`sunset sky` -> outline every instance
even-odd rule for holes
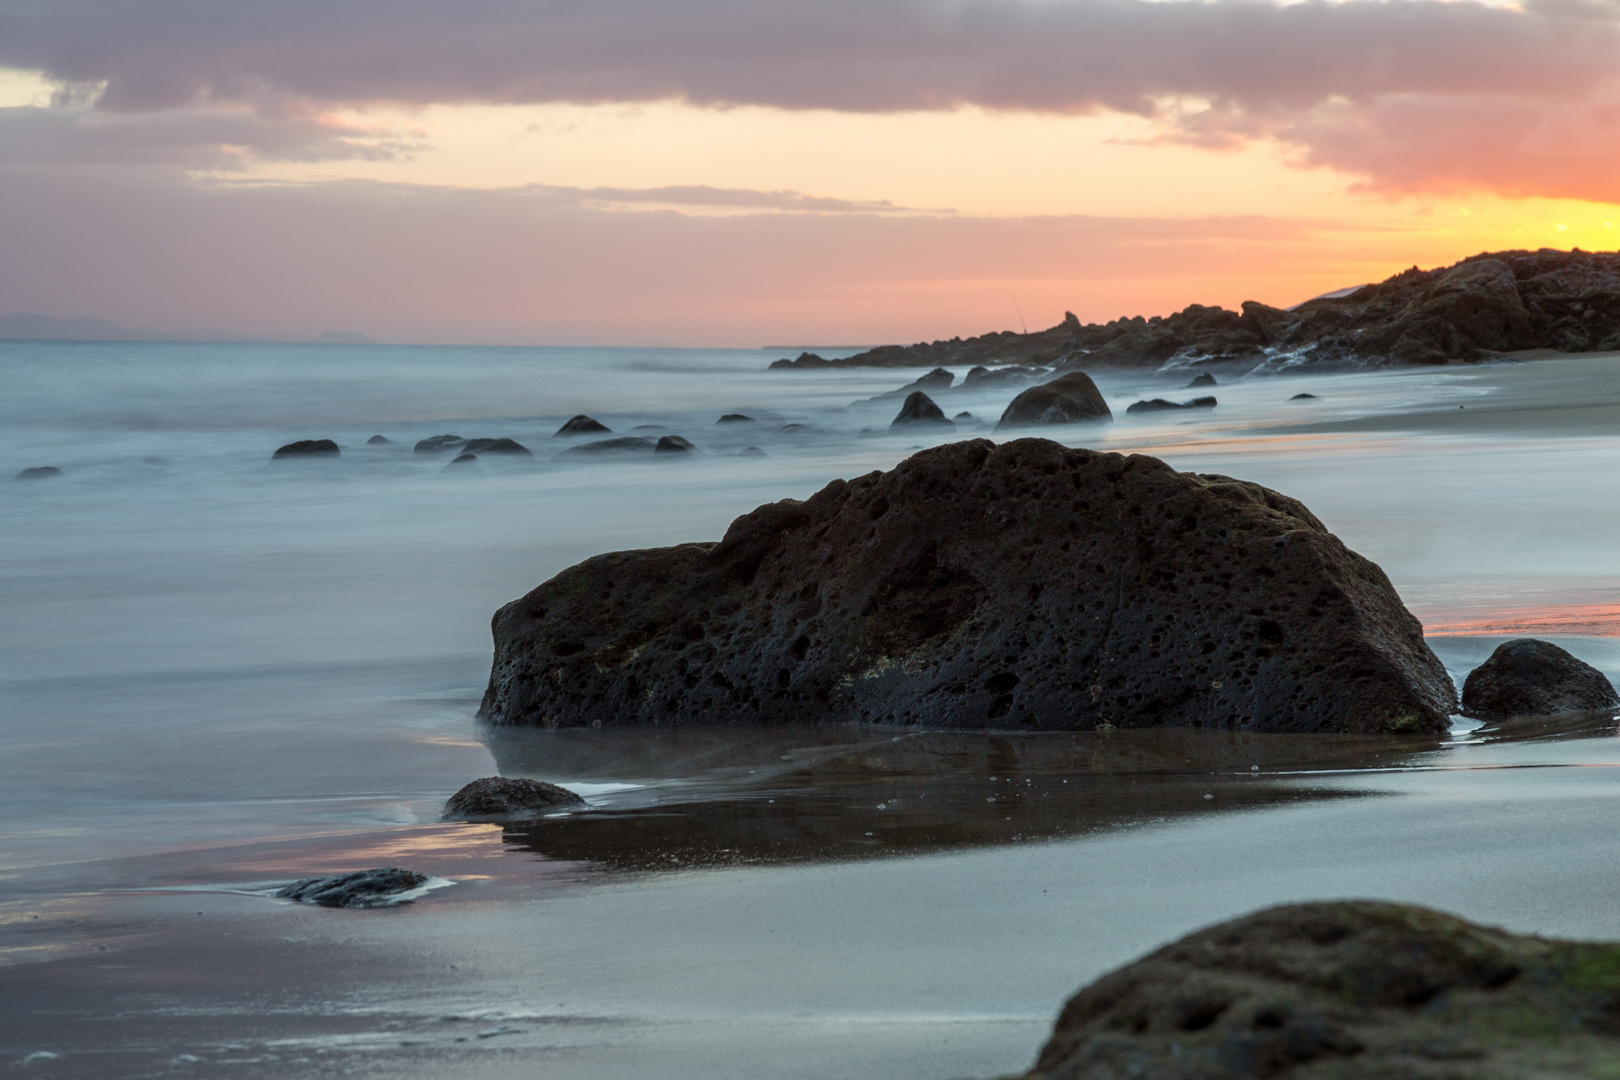
[[[106,318],[136,326],[298,336],[343,329],[397,342],[721,345],[878,343],[1052,325],[1068,308],[1087,321],[1253,298],[1284,306],[1332,289],[1497,248],[1620,248],[1620,7],[1611,0],[1543,0],[1518,6],[1422,1],[1275,4],[1251,0],[687,0],[391,0],[0,0],[0,311]]]

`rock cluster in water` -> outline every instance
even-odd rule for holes
[[[1021,1080],[1119,1080],[1128,1076],[1169,1080],[1255,1080],[1278,1076],[1298,1080],[1377,1080],[1608,1076],[1620,1067],[1620,945],[1551,940],[1487,928],[1429,909],[1373,901],[1280,906],[1193,934],[1088,985],[1067,1002],[1033,1068]]]
[[[586,803],[578,794],[555,784],[524,778],[490,777],[473,781],[459,790],[446,802],[441,820],[482,821],[517,819],[539,816],[560,809],[582,806]]]
[[[986,364],[1141,367],[1179,362],[1255,362],[1280,353],[1314,366],[1426,363],[1479,359],[1495,353],[1538,348],[1575,352],[1620,349],[1620,253],[1544,250],[1482,253],[1449,267],[1425,271],[1414,267],[1381,283],[1309,301],[1286,310],[1247,300],[1238,311],[1195,304],[1167,317],[1123,318],[1104,324],[1083,324],[1071,313],[1056,327],[1030,334],[996,332],[973,338],[879,347],[850,357],[813,364],[780,360],[771,367],[926,367]]]
[[[1605,711],[1620,708],[1620,697],[1604,674],[1555,644],[1534,639],[1515,639],[1499,645],[1485,663],[1471,672],[1465,680],[1461,701],[1463,713],[1477,718],[1490,719]]]
[[[1076,729],[1173,726],[1312,732],[1445,732],[1456,703],[1452,683],[1380,568],[1346,548],[1302,504],[1265,488],[1224,477],[1179,473],[1154,458],[1070,449],[1046,440],[1023,439],[999,445],[973,439],[920,452],[890,471],[832,483],[808,500],[771,503],[734,521],[722,541],[602,555],[575,566],[501,609],[493,620],[495,659],[480,715],[493,723],[556,726],[861,721],[949,728]]]
[[[388,907],[410,902],[400,897],[427,884],[430,879],[425,875],[401,868],[387,867],[344,874],[303,879],[290,884],[275,892],[276,897],[329,907],[358,908]]]

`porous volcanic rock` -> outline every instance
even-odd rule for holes
[[[571,418],[560,427],[553,437],[559,437],[594,434],[611,433],[611,429],[592,418],[582,413]]]
[[[367,445],[392,445],[392,440],[382,435],[378,434],[371,437],[367,440]]]
[[[995,429],[1082,422],[1107,422],[1112,420],[1112,415],[1104,399],[1092,380],[1082,372],[1071,372],[1049,382],[1023,391],[1008,405]]]
[[[341,452],[337,444],[328,438],[318,440],[302,440],[281,446],[273,453],[272,460],[293,457],[322,456],[339,456]]]
[[[1175,471],[1157,459],[1067,448],[1042,438],[995,443],[977,438],[918,452],[889,472],[835,481],[807,500],[770,503],[734,521],[722,541],[600,555],[569,569],[495,613],[495,658],[479,715],[496,724],[603,726],[859,721],[950,728],[1058,729],[1175,726],[1306,732],[1445,732],[1456,703],[1452,683],[1380,568],[1346,548],[1299,502],[1252,483]]]
[[[653,451],[655,455],[669,455],[673,454],[684,455],[690,454],[697,450],[691,442],[680,436],[674,435],[668,435],[658,438]]]
[[[1135,402],[1126,409],[1127,414],[1135,414],[1164,411],[1173,411],[1216,407],[1218,403],[1214,396],[1206,396],[1179,403],[1157,398]]]
[[[889,426],[891,431],[908,429],[918,427],[955,427],[944,414],[937,404],[923,391],[914,391],[905,400],[899,412]]]
[[[32,480],[45,479],[61,475],[62,471],[59,467],[51,466],[36,466],[25,468],[14,475],[14,480]]]
[[[401,894],[420,888],[430,880],[427,875],[395,867],[372,869],[345,874],[303,879],[289,884],[276,892],[275,897],[330,907],[355,908],[372,908],[396,906],[411,900],[401,898]]]
[[[1197,375],[1186,384],[1182,389],[1194,389],[1206,387],[1212,387],[1218,385],[1217,380],[1214,374],[1208,372],[1204,372]]]
[[[1279,906],[1195,933],[1086,986],[1066,1003],[1033,1068],[1021,1080],[1117,1080],[1129,1076],[1159,1080],[1329,1080],[1571,1078],[1608,1076],[1620,1067],[1620,945],[1551,940],[1486,928],[1431,909],[1389,903],[1356,901]]]
[[[585,805],[585,800],[573,791],[557,785],[525,778],[510,778],[497,776],[476,780],[464,786],[448,799],[440,820],[484,821],[530,818],[560,809]]]
[[[462,446],[467,441],[459,436],[452,434],[443,434],[419,440],[414,447],[414,452],[420,454],[433,453]]]
[[[516,441],[509,438],[475,438],[467,441],[461,448],[464,453],[478,454],[483,453],[532,456],[532,452]]]
[[[1604,711],[1620,707],[1620,698],[1605,674],[1553,643],[1527,638],[1508,641],[1499,645],[1485,663],[1474,669],[1465,680],[1461,702],[1463,714],[1479,718],[1501,718]]]

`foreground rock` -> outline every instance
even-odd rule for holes
[[[602,555],[573,567],[497,612],[493,624],[495,659],[479,715],[497,724],[605,726],[857,721],[953,728],[1074,729],[1175,726],[1311,732],[1445,732],[1456,702],[1451,681],[1379,567],[1348,550],[1300,503],[1252,483],[1176,472],[1157,459],[1072,449],[1038,438],[995,444],[980,438],[921,451],[890,471],[832,483],[808,500],[771,503],[733,522],[723,541]]]
[[[611,429],[590,417],[579,413],[563,424],[552,437],[557,437],[581,435],[611,433]]]
[[[294,457],[325,456],[340,456],[340,450],[337,444],[328,438],[318,440],[302,440],[281,446],[274,452],[272,460]]]
[[[1484,719],[1605,711],[1620,708],[1620,696],[1603,673],[1556,645],[1535,639],[1515,639],[1499,645],[1485,663],[1472,671],[1465,681],[1461,700],[1463,714]]]
[[[1433,910],[1389,903],[1341,902],[1274,907],[1191,935],[1085,987],[1065,1005],[1035,1065],[1022,1080],[1117,1080],[1128,1077],[1182,1080],[1452,1078],[1598,1077],[1611,1075],[1620,1062],[1620,945],[1549,940],[1485,928]]]
[[[585,805],[585,800],[574,792],[557,785],[525,778],[490,777],[473,781],[456,792],[446,803],[441,820],[480,821],[507,820],[537,817],[557,810]]]
[[[890,431],[908,430],[918,428],[954,428],[954,424],[945,415],[936,403],[923,391],[914,391],[905,400],[900,410],[890,425]]]
[[[1179,403],[1157,398],[1137,401],[1127,408],[1127,414],[1138,414],[1165,411],[1175,411],[1217,407],[1218,401],[1214,396],[1206,396]]]
[[[62,471],[59,467],[51,466],[37,466],[23,469],[14,475],[14,480],[34,480],[45,479],[61,475]]]
[[[1025,390],[1012,400],[1004,412],[995,430],[1044,425],[1112,421],[1112,413],[1091,378],[1082,372],[1071,372],[1051,382]]]
[[[294,882],[276,892],[275,897],[330,907],[353,908],[372,908],[394,906],[411,901],[400,895],[420,888],[429,882],[429,876],[403,869],[388,867],[330,876],[309,878]]]

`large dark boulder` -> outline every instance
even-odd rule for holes
[[[477,454],[482,453],[532,456],[531,452],[521,444],[509,438],[478,438],[469,440],[460,448],[465,453]]]
[[[1465,680],[1461,701],[1463,714],[1479,718],[1504,718],[1604,711],[1620,708],[1620,698],[1605,674],[1556,645],[1535,639],[1515,639],[1499,645],[1485,663],[1473,670]]]
[[[353,908],[372,908],[396,906],[411,900],[402,896],[429,883],[429,876],[399,868],[387,867],[336,875],[303,879],[287,885],[275,893],[275,897],[330,907]]]
[[[1084,372],[1070,372],[1048,383],[1027,389],[1014,398],[1002,415],[996,429],[1084,422],[1107,422],[1112,420],[1112,414],[1094,382]]]
[[[569,419],[554,433],[553,437],[560,437],[595,434],[611,433],[611,429],[587,415],[579,414]]]
[[[584,806],[586,801],[573,791],[555,784],[524,778],[490,777],[473,781],[460,789],[448,799],[440,820],[483,821],[509,820],[536,817],[562,809]]]
[[[1381,569],[1343,546],[1301,503],[1256,485],[1218,476],[1179,473],[1157,459],[1072,449],[1038,438],[995,444],[979,438],[919,452],[888,472],[835,481],[808,500],[771,503],[734,521],[721,542],[605,554],[570,568],[495,614],[495,658],[480,715],[497,725],[604,726],[857,721],[950,728],[1076,729],[1169,726],[1310,732],[1445,732],[1456,703],[1452,683]]]
[[[1085,987],[1066,1003],[1026,1080],[1119,1080],[1128,1076],[1166,1080],[1349,1080],[1595,1077],[1609,1075],[1620,1056],[1620,945],[1544,939],[1483,927],[1437,911],[1401,904],[1356,901],[1276,907],[1192,934]]]
[[[340,449],[336,443],[328,438],[318,440],[302,440],[281,446],[274,452],[272,460],[299,457],[340,456]]]
[[[905,400],[899,412],[889,426],[891,431],[928,427],[954,428],[954,424],[944,414],[937,404],[922,391],[914,391]]]
[[[696,451],[696,447],[689,440],[677,435],[667,435],[659,438],[654,446],[653,451],[655,455],[689,455]]]

